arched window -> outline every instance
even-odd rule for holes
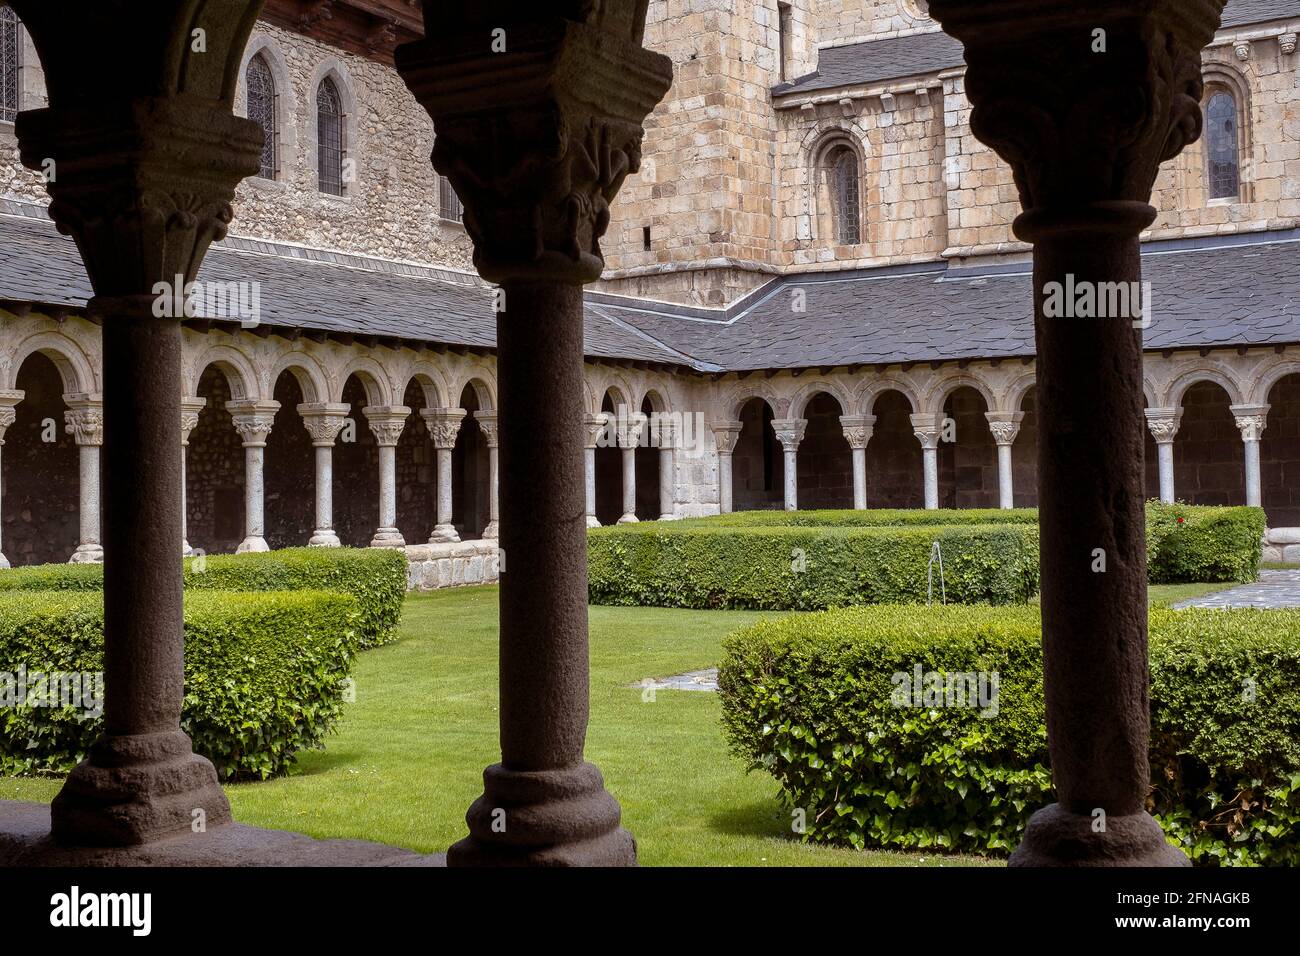
[[[247,117],[262,126],[264,134],[264,142],[259,176],[273,180],[277,178],[278,166],[277,100],[272,72],[264,57],[259,54],[250,59],[246,74],[247,96]]]
[[[317,92],[317,112],[318,179],[319,191],[338,196],[344,195],[343,172],[346,145],[344,137],[344,117],[341,98],[334,81],[327,77],[321,83]]]
[[[861,240],[860,184],[858,155],[851,147],[840,145],[833,148],[827,153],[826,162],[832,214],[836,239],[840,245],[858,244]]]
[[[1232,94],[1219,88],[1212,93],[1206,106],[1206,142],[1208,187],[1210,199],[1237,198],[1240,192],[1238,114],[1236,101]]]
[[[450,182],[446,176],[440,176],[440,191],[439,216],[443,221],[458,222],[463,222],[463,210],[461,202]]]
[[[19,21],[13,9],[4,4],[0,9],[0,122],[13,123],[20,106],[19,63]]]

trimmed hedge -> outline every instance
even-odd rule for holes
[[[952,525],[1000,525],[1004,524],[1037,525],[1038,513],[1036,509],[869,509],[865,510],[818,510],[800,511],[766,510],[737,512],[700,518],[681,519],[675,523],[681,526],[695,528],[748,527],[891,527]]]
[[[357,628],[361,648],[375,647],[392,639],[406,594],[407,564],[404,554],[396,549],[294,548],[261,553],[230,555],[213,555],[184,561],[184,587],[190,591],[283,591],[306,590],[338,591],[354,596],[360,605],[360,617]],[[104,586],[102,565],[50,564],[0,571],[0,590],[99,591]]]
[[[1262,553],[1262,540],[1266,526],[1266,515],[1262,508],[1193,506],[1184,504],[1165,504],[1153,501],[1147,504],[1146,523],[1149,580],[1156,583],[1220,582],[1249,583],[1257,579]]]
[[[724,729],[732,750],[752,769],[765,769],[778,780],[786,807],[804,810],[805,840],[853,845],[1002,853],[1017,845],[1031,813],[1052,800],[1044,714],[1040,623],[1037,608],[935,607],[850,608],[760,622],[727,638],[719,679]],[[1300,865],[1300,611],[1156,609],[1151,614],[1152,735],[1150,808],[1171,840],[1201,865]],[[918,663],[924,673],[998,673],[996,714],[986,719],[977,707],[894,706],[895,674],[912,675]]]
[[[185,603],[185,694],[181,726],[192,738],[195,751],[211,759],[223,779],[263,778],[286,771],[301,749],[320,747],[339,717],[345,682],[356,653],[360,606],[353,596],[338,593],[298,591],[267,593],[189,593]],[[65,591],[12,593],[0,596],[0,672],[17,675],[21,665],[30,677],[36,672],[103,672],[103,613],[100,595]],[[102,716],[87,716],[85,709],[27,705],[0,707],[0,773],[65,773],[77,765],[102,730]]]
[[[1017,525],[902,528],[765,527],[749,528],[690,528],[669,522],[591,530],[588,538],[589,596],[592,603],[695,608],[816,609],[859,604],[923,601],[927,600],[927,570],[933,542],[938,540],[942,550],[946,593],[948,602],[1002,604],[1027,601],[1038,589],[1037,528]],[[940,579],[936,563],[933,584],[934,602],[941,600]]]

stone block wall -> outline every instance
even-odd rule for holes
[[[471,541],[452,544],[435,544],[407,545],[405,551],[408,562],[408,590],[426,591],[459,586],[493,583],[497,581],[505,558],[495,541]]]

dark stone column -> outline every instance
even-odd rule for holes
[[[52,803],[54,840],[72,846],[128,846],[218,826],[230,820],[229,807],[210,762],[194,754],[179,724],[183,695],[182,581],[180,316],[156,318],[157,283],[192,282],[209,243],[225,236],[235,184],[258,169],[262,135],[257,125],[231,115],[235,70],[260,3],[219,0],[206,6],[184,1],[151,3],[130,14],[114,5],[19,1],[15,5],[31,30],[46,69],[51,107],[19,114],[17,129],[23,163],[39,171],[54,162],[50,214],[62,232],[75,238],[96,294],[89,307],[103,318],[105,501],[105,731]]]
[[[1107,317],[1070,317],[1047,305],[1049,284],[1126,283],[1141,279],[1139,234],[1156,216],[1148,201],[1160,165],[1200,135],[1200,49],[1213,38],[1224,0],[1054,0],[1029,6],[1022,0],[973,4],[959,0],[932,0],[931,11],[966,47],[968,95],[974,107],[971,130],[1012,165],[1025,212],[1015,222],[1016,235],[1033,244],[1039,426],[1039,479],[1045,686],[1050,754],[1058,802],[1034,814],[1011,865],[1188,865],[1146,810],[1149,737],[1141,316],[1136,311]]]
[[[603,264],[598,242],[609,222],[608,208],[627,174],[638,169],[643,119],[667,90],[671,77],[669,61],[640,47],[645,5],[632,0],[547,5],[558,10],[521,15],[514,4],[488,1],[472,8],[425,5],[429,39],[398,49],[398,68],[435,123],[434,166],[449,177],[464,205],[466,228],[475,244],[475,265],[484,277],[502,285],[506,303],[498,318],[501,544],[505,556],[500,595],[500,676],[502,761],[484,771],[484,792],[467,813],[470,835],[449,849],[451,865],[634,865],[635,845],[597,768],[582,759],[588,715],[587,579],[585,530],[582,285],[599,277]],[[492,52],[495,29],[500,29],[506,52]]]

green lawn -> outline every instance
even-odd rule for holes
[[[465,834],[464,811],[481,790],[481,768],[497,760],[496,587],[478,587],[408,597],[398,643],[361,653],[355,669],[357,698],[324,751],[303,754],[294,772],[285,778],[227,787],[236,818],[243,823],[301,831],[316,836],[372,839],[425,851],[442,850]],[[624,822],[638,838],[640,861],[648,865],[834,866],[839,865],[952,865],[985,863],[976,858],[805,847],[790,836],[788,817],[778,807],[775,782],[763,774],[746,775],[740,763],[727,754],[719,727],[717,695],[703,692],[657,691],[654,702],[643,702],[641,689],[626,685],[714,665],[725,633],[760,617],[759,613],[599,607],[591,609],[592,702],[587,755],[603,769],[608,787],[623,805]],[[60,786],[57,780],[0,778],[0,797],[49,801]]]
[[[496,587],[478,587],[411,596],[406,603],[399,642],[360,654],[355,671],[357,698],[324,750],[305,753],[287,778],[227,787],[237,820],[250,824],[294,830],[317,836],[372,839],[425,851],[442,850],[464,834],[463,812],[480,791],[482,767],[497,760]],[[591,611],[591,721],[586,754],[604,770],[607,785],[623,805],[625,823],[638,838],[641,862],[651,865],[950,865],[992,862],[973,858],[805,847],[790,836],[788,819],[776,802],[776,783],[763,774],[744,774],[741,764],[727,753],[719,728],[719,704],[716,694],[660,690],[649,703],[634,684],[648,677],[664,677],[716,664],[724,635],[760,617],[761,613],[593,607]],[[58,780],[0,778],[0,797],[49,801],[58,789]],[[1170,602],[1223,588],[1222,584],[1151,587],[1151,602]]]

